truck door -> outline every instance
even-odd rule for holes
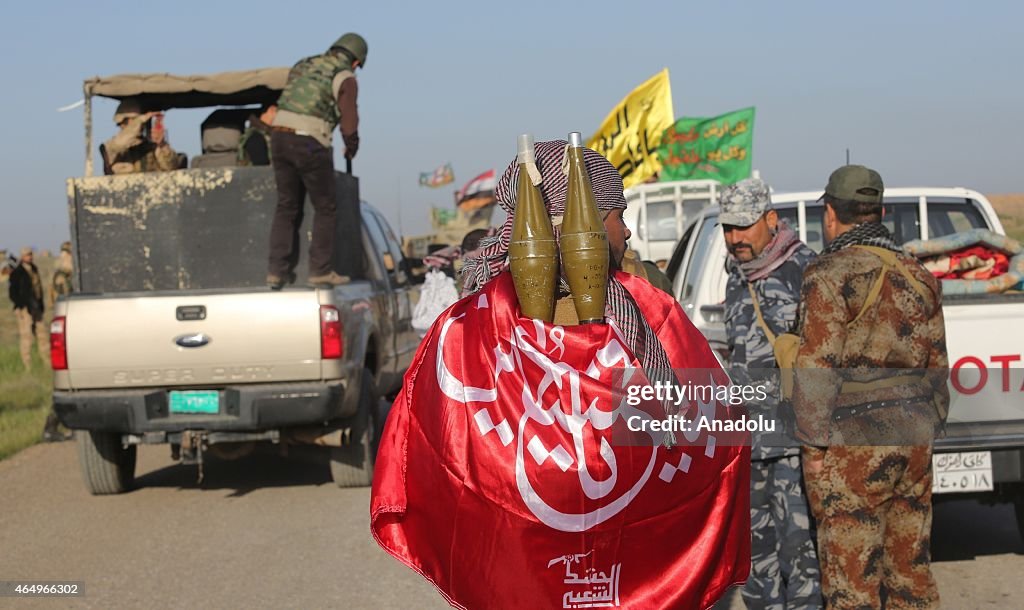
[[[364,208],[367,227],[371,235],[371,239],[377,246],[387,279],[389,291],[387,321],[389,334],[387,346],[390,366],[386,371],[403,370],[408,367],[419,343],[419,337],[411,325],[413,304],[412,294],[414,290],[407,272],[407,267],[398,241],[386,220],[375,210]],[[383,319],[380,326],[384,327]]]

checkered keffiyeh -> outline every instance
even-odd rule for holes
[[[650,381],[675,382],[670,363],[663,347],[644,317],[635,301],[617,280],[609,278],[606,300],[606,317],[614,322],[645,370]],[[519,169],[518,159],[514,159],[497,183],[495,194],[498,204],[508,213],[505,222],[497,235],[484,240],[476,256],[468,257],[463,268],[464,295],[478,291],[481,287],[508,267],[508,253],[515,211]],[[536,165],[542,177],[539,187],[549,215],[556,217],[564,215],[567,195],[568,176],[561,170],[568,142],[562,140],[535,143]],[[604,212],[626,207],[622,180],[616,168],[596,151],[584,147],[584,162],[591,184],[598,210]],[[560,226],[555,226],[556,240],[560,235]]]

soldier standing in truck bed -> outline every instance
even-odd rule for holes
[[[358,88],[354,70],[365,65],[368,44],[359,34],[347,33],[337,40],[325,53],[303,59],[293,66],[277,104],[278,110],[272,124],[271,148],[278,198],[270,239],[267,285],[276,290],[295,280],[294,269],[299,262],[298,235],[305,196],[308,191],[314,210],[312,237],[309,249],[309,282],[316,285],[339,285],[349,280],[332,269],[336,208],[332,139],[334,129],[339,123],[347,159],[354,159],[359,147],[357,102]]]

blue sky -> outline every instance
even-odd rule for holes
[[[358,31],[370,41],[368,68],[359,72],[362,147],[354,163],[363,198],[380,207],[396,227],[400,216],[406,235],[429,229],[429,206],[451,206],[453,187],[432,190],[418,186],[418,175],[450,161],[455,168],[456,187],[488,168],[503,169],[514,157],[517,134],[531,131],[539,140],[563,137],[571,130],[591,134],[624,94],[664,67],[670,70],[676,116],[709,116],[748,106],[756,106],[753,164],[777,191],[820,188],[850,147],[852,160],[878,169],[889,186],[965,186],[987,193],[1023,192],[1024,102],[1022,8],[1010,2],[578,2],[443,2],[194,2],[186,0],[159,3],[40,1],[7,5],[0,26],[0,72],[5,88],[0,125],[0,249],[28,244],[52,248],[69,235],[64,179],[83,173],[84,151],[81,109],[58,114],[55,109],[80,99],[82,81],[89,76],[136,72],[201,73],[289,64],[324,49],[344,31]],[[171,111],[166,122],[172,145],[191,156],[199,152],[199,125],[207,111]],[[113,101],[94,102],[95,146],[113,134]]]

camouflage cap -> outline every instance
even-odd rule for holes
[[[878,172],[861,165],[845,165],[832,172],[825,188],[825,194],[835,199],[843,201],[850,201],[873,204],[881,204],[884,190],[883,182]]]
[[[750,178],[738,182],[723,189],[719,197],[721,212],[719,216],[719,224],[730,225],[745,227],[755,224],[768,210],[772,209],[769,187],[765,182],[757,178]]]

